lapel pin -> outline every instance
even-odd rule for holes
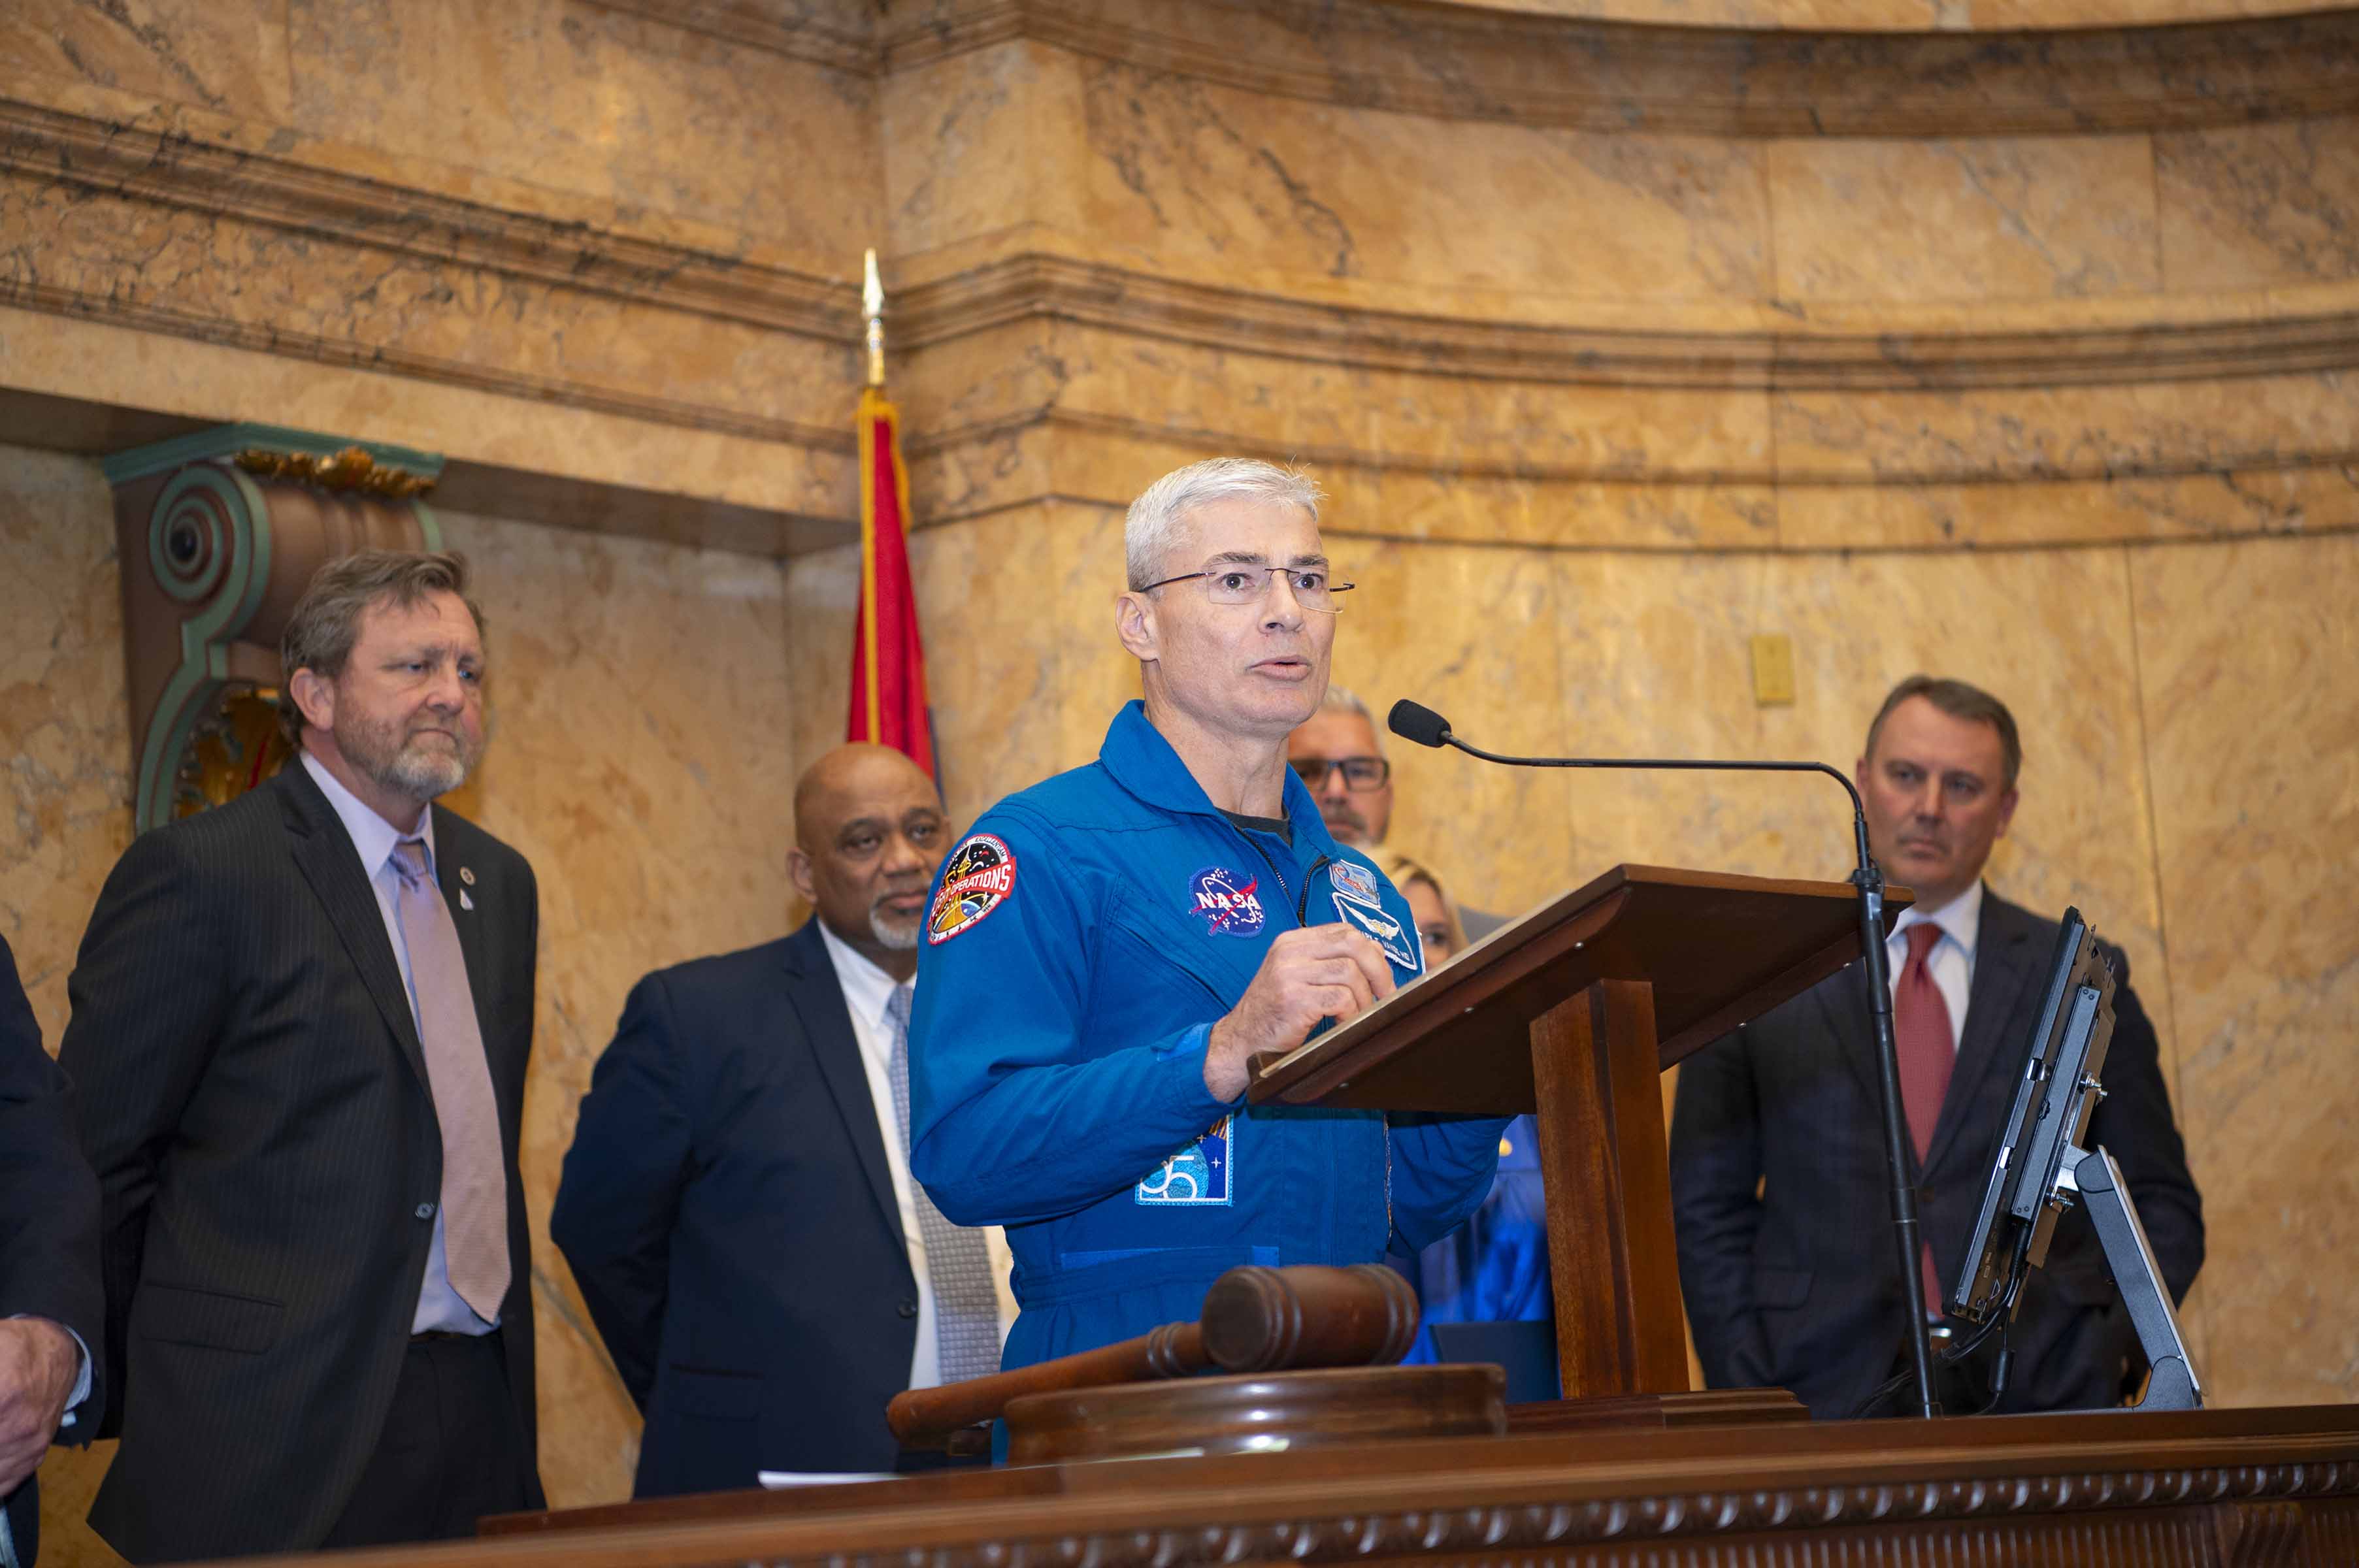
[[[460,902],[462,909],[467,911],[472,911],[474,907],[470,894],[462,890]]]
[[[459,870],[459,873],[462,882],[471,887],[476,882],[476,878],[471,868],[462,865]]]

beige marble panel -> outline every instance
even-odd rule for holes
[[[1078,62],[1071,55],[1018,40],[895,71],[879,91],[887,211],[896,263],[922,270],[936,254],[952,252],[970,262],[985,249],[1025,249],[1074,242],[1072,212],[1083,175]]]
[[[2158,135],[2154,139],[2163,279],[2168,287],[2179,289],[2247,289],[2359,276],[2359,116],[2347,115]]]
[[[1749,146],[1711,139],[1557,131],[1345,109],[1252,94],[1093,59],[1081,67],[1089,164],[1082,230],[1106,257],[1163,272],[1202,273],[1246,284],[1275,278],[1363,278],[1428,285],[1516,287],[1577,297],[1652,300],[1759,298],[1769,277],[1762,168]]]
[[[1409,697],[1446,715],[1458,730],[1502,752],[1550,751],[1562,745],[1561,695],[1575,672],[1560,656],[1561,583],[1554,562],[1543,552],[1419,543],[1368,542],[1333,532],[1327,542],[1340,575],[1358,582],[1339,622],[1332,676],[1367,702],[1380,723],[1395,700]],[[1386,743],[1396,773],[1396,806],[1388,843],[1430,865],[1460,901],[1494,913],[1521,912],[1562,889],[1572,876],[1576,789],[1563,773],[1493,767],[1454,752],[1427,750],[1396,739]]]
[[[461,0],[290,0],[287,23],[294,68],[293,121],[299,131],[716,223],[777,243],[796,263],[830,276],[850,276],[883,232],[875,85],[865,78],[603,8],[544,0],[485,6]]]
[[[0,56],[37,71],[284,126],[291,116],[291,83],[285,5],[262,0],[124,0],[103,5],[74,0],[16,0],[0,10]]]
[[[1337,491],[1353,489],[1355,531],[1475,539],[1734,547],[1771,544],[1767,481],[1771,468],[1767,395],[1758,391],[1581,387],[1338,365],[1321,360],[1200,347],[1075,323],[1027,320],[926,347],[914,357],[907,409],[919,518],[964,515],[1053,493],[1123,504],[1165,469],[1225,450],[1304,462]],[[1054,432],[1029,430],[1046,417]]]
[[[1776,492],[1777,536],[1782,547],[1799,550],[1889,546],[1937,549],[2065,543],[2180,539],[2359,528],[2359,461],[2328,465],[2231,470],[2181,475],[2046,482],[2029,481],[1995,484],[1782,485]]]
[[[12,389],[213,423],[244,420],[368,435],[488,468],[549,475],[664,495],[711,500],[805,518],[848,518],[856,504],[850,452],[811,451],[734,432],[681,428],[609,410],[564,406],[465,386],[442,384],[255,349],[238,348],[78,317],[0,307],[0,382]],[[830,382],[842,399],[839,429],[850,430],[851,388]]]
[[[2212,1325],[2203,1373],[2228,1404],[2341,1402],[2359,1396],[2359,1331],[2348,1312],[2359,1182],[2347,1157],[2359,1098],[2349,1066],[2359,1031],[2359,910],[2349,848],[2359,833],[2359,540],[2347,536],[2150,550],[2134,556],[2132,571],[2162,897],[2183,1059],[2180,1086],[2193,1168],[2204,1193],[2210,1255],[2199,1290]]]
[[[1138,695],[1136,667],[1114,637],[1114,600],[1122,586],[1122,516],[1117,510],[1082,504],[1051,503],[1014,508],[966,523],[919,531],[912,549],[941,775],[950,812],[963,826],[1005,795],[1095,759],[1107,726],[1122,703]]]
[[[11,946],[49,1051],[56,1053],[68,1018],[67,979],[103,880],[131,838],[131,745],[124,671],[120,590],[110,492],[93,462],[0,445],[0,765],[6,769],[0,807],[11,826],[0,834],[0,931]],[[43,1563],[52,1568],[100,1568],[121,1562],[82,1521],[115,1446],[104,1442],[86,1450],[53,1449],[42,1465]]]
[[[1873,479],[1883,482],[2113,478],[2214,468],[2243,469],[2321,461],[2345,463],[2359,450],[2359,373],[2326,372],[2220,380],[2158,381],[2127,384],[1914,393],[1790,393],[1774,398],[1773,417],[1779,478],[1788,481]]]
[[[2151,155],[2147,137],[2114,136],[1915,142],[1835,139],[1773,142],[1766,150],[1776,259],[1775,296],[1794,300],[1888,300],[2016,299],[2151,292],[2159,287]]]
[[[7,831],[0,833],[0,932],[11,946],[48,1047],[55,1052],[67,1020],[66,979],[101,883],[130,838],[131,747],[124,681],[120,590],[110,493],[93,463],[55,454],[0,446],[0,766],[5,766]]]
[[[856,361],[850,347],[637,300],[562,287],[192,210],[104,196],[61,179],[0,178],[0,225],[42,257],[37,272],[0,283],[0,300],[103,302],[104,313],[213,339],[273,342],[288,353],[376,365],[418,378],[625,411],[692,427],[751,430],[783,438],[847,420]]]

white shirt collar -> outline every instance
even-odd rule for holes
[[[397,843],[408,837],[346,788],[307,748],[300,752],[301,762],[321,788],[343,826],[357,850],[365,873],[373,881],[391,857]],[[419,835],[426,846],[429,868],[435,863],[431,806],[422,812]]]
[[[840,938],[818,916],[814,915],[850,1011],[863,1022],[880,1026],[887,1021],[887,1009],[892,990],[902,983]]]
[[[1897,938],[1913,925],[1930,922],[1938,925],[1950,939],[1956,943],[1970,963],[1974,956],[1984,894],[1984,885],[1979,879],[1946,904],[1930,910],[1912,905],[1898,916],[1892,935]]]

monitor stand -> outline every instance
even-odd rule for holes
[[[2145,1391],[2133,1408],[2143,1411],[2196,1410],[2203,1407],[2201,1386],[2178,1327],[2176,1316],[2151,1249],[2116,1163],[2102,1146],[2092,1152],[2072,1145],[2066,1152],[2055,1188],[2059,1196],[2077,1191],[2087,1207],[2101,1241],[2110,1272],[2121,1292],[2151,1372]]]

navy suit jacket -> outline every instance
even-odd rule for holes
[[[646,1417],[635,1495],[646,1496],[753,1487],[759,1469],[842,1472],[893,1470],[898,1450],[883,1416],[887,1400],[908,1385],[919,1303],[875,1108],[843,996],[815,920],[784,940],[650,974],[635,988],[582,1104],[550,1224],[621,1378]]]
[[[322,1540],[348,1502],[384,1428],[410,1336],[440,1193],[441,1140],[410,1004],[375,894],[349,834],[307,769],[294,763],[238,800],[139,836],[103,888],[69,985],[72,1010],[59,1060],[75,1082],[77,1123],[102,1188],[110,1398],[106,1432],[124,1440],[90,1512],[96,1530],[133,1562],[310,1549]],[[524,857],[440,805],[433,807],[437,877],[454,917],[496,1100],[506,1170],[511,1285],[502,1306],[500,1338],[527,1476],[534,1476],[533,1286],[517,1145],[534,1011],[537,884]]]
[[[66,1077],[42,1048],[39,1033],[6,941],[0,939],[0,1317],[38,1316],[58,1323],[80,1336],[92,1357],[92,1388],[65,1438],[84,1443],[94,1437],[103,1402],[103,1306],[100,1268],[100,1206],[98,1185],[75,1137]],[[38,1476],[0,1500],[21,1562],[29,1564],[38,1544]]]
[[[1681,1065],[1670,1137],[1670,1171],[1682,1285],[1699,1357],[1710,1386],[1785,1386],[1822,1419],[1846,1416],[1891,1373],[1904,1348],[1905,1303],[1892,1258],[1875,1054],[1856,963],[1696,1054]],[[1947,1292],[1952,1287],[2022,1068],[2060,925],[1984,892],[1966,1019],[1951,1082],[1917,1183],[1921,1223]],[[2084,1209],[2075,1207],[2057,1227],[2046,1266],[2030,1276],[2009,1338],[2016,1353],[2006,1412],[2117,1405],[2126,1378],[2143,1371],[2132,1329]],[[2106,1092],[2086,1136],[2116,1157],[2173,1298],[2190,1289],[2205,1253],[2201,1209],[2159,1068],[2157,1033],[2129,985],[2126,960],[2108,947],[2116,976],[2115,1023],[2103,1073]]]

